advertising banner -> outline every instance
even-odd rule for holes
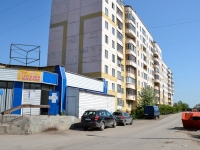
[[[39,82],[39,84],[42,80],[42,72],[41,71],[37,71],[23,70],[18,70],[18,73],[17,80],[27,82]]]

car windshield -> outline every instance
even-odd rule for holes
[[[91,115],[90,116],[96,115],[96,111],[87,111],[82,115],[87,116]]]
[[[113,115],[120,116],[121,116],[121,113],[117,112],[114,112]]]

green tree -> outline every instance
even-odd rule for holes
[[[139,98],[140,104],[142,107],[150,105],[155,105],[155,101],[156,95],[153,88],[149,86],[144,86],[146,87],[142,88],[141,93],[140,91]]]
[[[176,102],[178,103],[174,103],[174,107],[175,107],[177,112],[184,111],[189,109],[189,105],[188,104],[181,101]]]
[[[200,104],[196,104],[194,107],[194,109],[198,109],[196,110],[200,111]]]

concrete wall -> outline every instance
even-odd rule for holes
[[[72,125],[81,121],[80,120],[73,116],[26,116],[22,118],[19,116],[4,116],[3,122],[7,122],[6,124],[4,123],[2,125],[0,124],[0,135],[4,134],[17,135],[31,134],[35,134],[46,131],[51,130],[56,130],[60,131],[62,130],[66,130],[74,126]],[[0,121],[1,123],[2,118],[0,116]]]

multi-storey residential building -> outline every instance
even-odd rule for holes
[[[92,77],[99,78],[106,78],[109,94],[116,96],[116,109],[130,110],[135,108],[138,103],[138,95],[141,91],[141,89],[147,85],[154,87],[157,93],[158,104],[166,103],[165,100],[169,101],[168,94],[168,75],[167,77],[168,69],[162,60],[161,51],[158,45],[154,42],[152,36],[131,6],[124,6],[122,0],[53,0],[52,3],[51,20],[49,40],[48,59],[48,65],[61,65],[65,66],[66,70]],[[160,74],[162,70],[163,76]],[[156,61],[160,64],[155,63]],[[162,76],[163,82],[161,79]]]

